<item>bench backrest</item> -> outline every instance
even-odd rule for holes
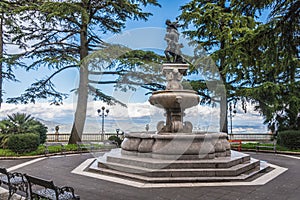
[[[0,173],[3,174],[7,175],[8,173],[6,169],[7,168],[0,168]]]
[[[7,177],[7,181],[6,179],[8,185],[9,183],[10,185],[10,179],[12,175],[11,176],[10,172],[8,172],[6,168],[0,168],[0,174],[2,174]]]
[[[30,194],[32,194],[32,185],[36,185],[41,186],[45,188],[51,189],[55,191],[56,197],[57,199],[58,197],[58,193],[57,188],[54,184],[52,180],[47,180],[36,177],[29,175],[25,174],[25,176],[29,184]]]

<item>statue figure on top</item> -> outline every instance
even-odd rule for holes
[[[178,27],[180,27],[178,20],[174,22],[171,22],[168,18],[166,21],[166,26],[167,24],[165,39],[167,43],[167,47],[165,51],[164,52],[168,62],[175,63],[184,63],[184,61],[182,55],[181,48],[183,48],[183,44],[179,43],[179,38]]]

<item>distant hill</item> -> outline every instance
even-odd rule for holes
[[[48,127],[48,131],[49,133],[54,132],[55,132],[55,126],[58,126],[56,125],[60,126],[60,128],[66,125],[66,124],[61,123],[53,121],[49,121],[39,118],[35,118],[35,119],[43,124]]]

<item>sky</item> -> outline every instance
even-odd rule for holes
[[[98,132],[101,128],[101,121],[96,111],[104,105],[111,110],[106,119],[106,131],[111,132],[118,128],[127,132],[134,131],[144,130],[145,124],[150,124],[150,130],[155,130],[157,122],[164,119],[163,115],[163,111],[155,108],[148,103],[149,95],[145,96],[145,90],[138,87],[136,91],[124,93],[114,91],[110,86],[101,88],[104,92],[113,96],[121,99],[128,104],[128,108],[116,107],[109,107],[101,102],[93,102],[91,99],[88,104],[88,111],[85,132]],[[167,45],[163,39],[165,32],[165,23],[166,19],[174,20],[180,14],[179,7],[190,1],[188,0],[160,0],[161,8],[155,7],[150,7],[145,9],[153,14],[148,21],[128,21],[124,30],[121,34],[117,35],[106,34],[101,37],[106,41],[123,44],[132,48],[143,49],[155,49],[162,52]],[[34,105],[25,105],[3,104],[0,111],[0,118],[4,118],[7,114],[11,114],[17,112],[24,112],[30,114],[35,117],[53,123],[49,123],[49,132],[54,131],[55,124],[59,124],[62,128],[61,132],[68,132],[71,127],[77,98],[75,94],[71,93],[69,97],[62,106],[50,106],[47,101],[39,101]],[[194,129],[204,131],[218,131],[219,108],[212,108],[208,106],[198,106],[187,111],[189,114],[186,120],[190,120],[194,125]],[[4,89],[5,91],[4,98],[18,96],[36,80],[45,77],[51,73],[48,69],[26,72],[22,69],[17,69],[15,73],[19,82],[15,83],[11,82],[4,82]],[[253,110],[253,105],[249,105],[248,111],[245,115],[239,108],[235,117],[233,117],[233,132],[267,132],[266,128],[262,123],[263,119],[258,113]],[[54,82],[59,91],[68,93],[78,85],[78,70],[71,69],[63,72],[54,78]],[[7,49],[12,52],[16,49]]]

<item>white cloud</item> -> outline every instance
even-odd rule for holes
[[[19,112],[20,113],[24,113],[32,115],[34,117],[39,118],[50,121],[54,120],[58,118],[66,118],[71,116],[72,118],[74,111],[73,104],[64,104],[60,106],[49,105],[49,103],[45,103],[27,104],[16,105],[12,104],[9,104],[3,103],[0,112],[0,118],[4,118],[8,115]]]
[[[106,106],[110,111],[106,119],[107,129],[110,131],[114,131],[116,127],[120,128],[127,131],[136,131],[140,130],[144,132],[147,122],[150,126],[150,130],[155,130],[157,122],[165,119],[164,114],[164,110],[154,107],[148,101],[143,103],[128,103],[127,107],[117,106]],[[66,103],[60,106],[49,105],[49,103],[41,103],[22,105],[5,104],[2,105],[0,112],[0,118],[4,118],[9,114],[15,113],[17,112],[30,114],[34,117],[43,119],[43,120],[61,123],[71,124],[72,122],[76,106],[72,103]],[[191,121],[196,130],[207,131],[217,131],[219,126],[219,108],[217,107],[213,108],[208,106],[201,106],[197,106],[186,110],[185,113],[184,121]],[[233,123],[233,132],[267,132],[266,128],[262,123],[262,117],[258,115],[258,113],[252,109],[253,107],[249,106],[247,114],[239,111],[232,119]],[[89,102],[87,110],[87,125],[86,129],[89,132],[98,132],[101,124],[101,119],[98,115],[97,110],[101,108],[104,104],[101,102]],[[72,126],[68,126],[69,129]]]

